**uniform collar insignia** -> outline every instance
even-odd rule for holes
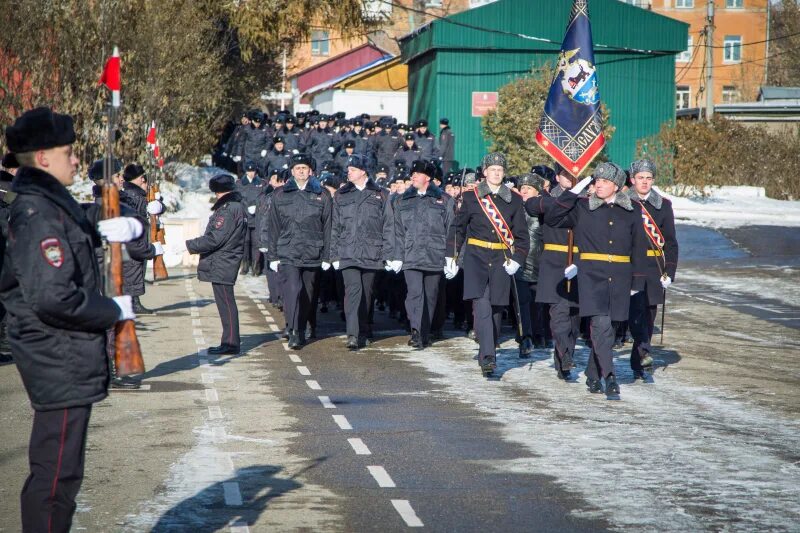
[[[512,199],[512,193],[510,189],[503,184],[502,183],[499,189],[497,195],[507,203],[511,203]],[[484,197],[491,194],[491,190],[487,182],[484,180],[479,183],[477,188],[479,197]]]
[[[216,211],[227,204],[227,203],[235,201],[240,202],[242,199],[241,193],[234,191],[225,195],[218,199],[212,207],[212,211]]]

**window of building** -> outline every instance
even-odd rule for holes
[[[724,37],[723,46],[723,60],[727,63],[741,62],[741,54],[742,40],[741,36],[736,36],[728,35]]]
[[[691,91],[689,86],[685,85],[680,85],[676,87],[676,109],[685,109],[690,107],[690,99]]]
[[[442,7],[442,0],[425,0],[425,7]]]
[[[678,8],[693,8],[694,6],[694,0],[675,0],[675,7]]]
[[[726,8],[739,9],[743,8],[743,0],[726,0]]]
[[[722,91],[722,103],[726,104],[735,103],[740,100],[740,94],[738,88],[735,86],[723,86]]]
[[[647,8],[649,8],[651,4],[651,0],[619,0],[625,3],[638,7]]]
[[[329,32],[324,30],[312,30],[311,35],[311,52],[312,56],[329,56]]]
[[[687,49],[676,56],[676,62],[690,62],[693,51],[693,37],[689,35],[687,43]]]

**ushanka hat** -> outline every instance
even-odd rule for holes
[[[484,156],[481,166],[484,170],[490,166],[501,166],[505,170],[507,167],[507,161],[506,157],[503,153],[499,152],[494,152]]]
[[[593,177],[596,179],[605,179],[611,181],[621,188],[626,184],[627,178],[624,170],[617,164],[610,162],[603,162],[594,170]]]
[[[68,115],[55,113],[48,107],[39,107],[24,113],[15,121],[13,125],[6,128],[6,141],[10,152],[19,154],[73,144],[76,139],[72,117]]]
[[[426,175],[432,178],[436,175],[437,169],[435,165],[429,161],[420,159],[413,162],[410,171],[411,174],[416,173],[421,173]]]
[[[209,189],[215,193],[230,192],[235,190],[235,182],[233,177],[228,174],[219,174],[219,175],[212,177],[209,182]]]
[[[640,172],[650,172],[655,178],[656,174],[656,166],[654,162],[648,158],[644,158],[633,162],[630,166],[630,175],[632,179],[636,174]]]

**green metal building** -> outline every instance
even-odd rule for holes
[[[473,92],[494,92],[516,78],[530,73],[533,67],[556,62],[573,0],[500,0],[494,3],[433,21],[403,38],[400,43],[404,62],[408,64],[409,120],[427,119],[433,127],[441,117],[448,117],[456,138],[456,159],[466,166],[474,166],[485,153],[489,143],[482,137],[481,118],[473,116]],[[675,120],[675,55],[687,48],[689,25],[616,0],[588,0],[601,98],[611,111],[611,123],[617,128],[607,149],[610,159],[626,166],[634,156],[637,139],[657,133],[663,122]],[[513,34],[544,38],[558,44],[534,40]],[[530,142],[535,143],[535,131],[530,131]]]

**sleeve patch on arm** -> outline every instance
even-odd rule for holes
[[[52,267],[59,268],[64,264],[64,254],[62,246],[60,242],[57,238],[46,238],[40,242],[40,248],[45,259]]]
[[[214,222],[214,226],[216,229],[220,229],[224,224],[225,220],[224,216],[217,216]]]

